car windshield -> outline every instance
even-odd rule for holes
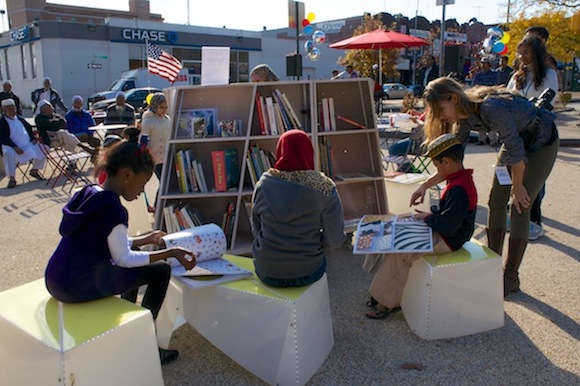
[[[113,91],[121,91],[122,86],[124,82],[123,81],[122,79],[118,79],[114,81],[113,82],[109,87],[108,90]]]

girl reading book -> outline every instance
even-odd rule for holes
[[[148,252],[131,249],[148,244],[158,245],[161,238],[166,233],[159,231],[133,238],[128,237],[128,213],[119,200],[121,195],[127,201],[135,200],[144,190],[145,185],[152,175],[155,164],[147,149],[137,144],[138,129],[127,133],[130,137],[114,145],[101,157],[102,168],[109,175],[102,185],[88,185],[74,195],[63,209],[63,217],[59,229],[62,239],[50,259],[45,272],[46,288],[56,299],[65,303],[85,302],[133,291],[143,285],[147,285],[141,306],[151,310],[154,320],[157,316],[165,296],[171,273],[171,267],[160,260],[175,256],[186,269],[192,269],[196,263],[191,251],[178,247]],[[178,351],[158,349],[162,364],[175,359]]]
[[[302,130],[294,129],[286,132],[279,138],[276,148],[276,164],[262,175],[256,186],[253,197],[252,223],[255,238],[252,249],[256,274],[265,284],[278,287],[295,287],[310,284],[321,278],[326,270],[326,248],[341,246],[345,236],[342,204],[334,182],[322,173],[314,170],[314,151],[309,136]]]

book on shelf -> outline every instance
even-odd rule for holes
[[[176,258],[167,259],[172,268],[172,273],[177,276],[198,277],[202,277],[220,275],[220,280],[211,281],[216,284],[228,281],[238,280],[243,278],[252,276],[251,272],[239,267],[224,259],[223,257],[227,248],[226,236],[222,229],[214,223],[186,229],[163,236],[162,239],[167,248],[180,247],[190,250],[194,253],[196,260],[196,266],[190,270],[186,270]]]
[[[303,129],[303,127],[301,123],[290,102],[285,93],[282,93],[278,90],[283,101],[286,109],[290,114],[294,123],[294,124],[293,128],[302,129]]]
[[[242,135],[242,119],[231,119],[229,120],[223,120],[218,122],[218,128],[217,137],[234,137]]]
[[[359,128],[364,129],[368,128],[366,126],[358,122],[348,118],[340,115],[336,115],[336,118],[353,126]]]
[[[258,178],[256,174],[256,171],[254,167],[252,158],[251,153],[251,151],[248,151],[247,154],[246,162],[247,166],[246,168],[250,177],[250,180],[253,188],[255,188]]]
[[[231,246],[231,243],[233,231],[235,216],[235,204],[232,202],[228,202],[225,209],[222,220],[222,228],[225,234],[228,248]]]
[[[322,106],[321,110],[322,112],[321,127],[322,131],[326,132],[331,131],[330,128],[330,120],[329,111],[328,98],[322,98],[321,102]]]
[[[185,229],[205,224],[206,222],[199,210],[190,204],[176,203],[166,205],[163,209],[163,216],[165,224],[165,228],[168,233],[173,233]]]
[[[276,120],[275,109],[272,97],[265,97],[266,107],[269,124],[269,126],[268,124],[269,130],[268,134],[273,135],[278,135],[277,125]]]
[[[226,170],[226,185],[228,189],[237,187],[239,183],[240,179],[240,166],[238,158],[238,152],[236,148],[229,148],[224,150],[224,154]]]
[[[353,251],[354,254],[409,253],[427,253],[433,251],[433,240],[432,229],[422,220],[416,219],[410,215],[405,216],[401,215],[390,215],[366,215],[362,217],[357,227]]]
[[[222,192],[227,190],[226,175],[225,154],[223,150],[216,150],[211,152],[212,163],[215,189],[218,192]]]
[[[332,148],[330,140],[326,137],[320,137],[318,142],[319,150],[319,158],[321,171],[326,175],[331,178],[333,178],[333,171],[334,173],[333,164],[333,159]]]
[[[266,135],[267,131],[266,132],[266,127],[264,113],[264,103],[263,98],[258,91],[257,93],[256,91],[256,98],[255,102],[256,110],[256,115],[258,116],[258,120],[260,128],[260,131],[262,135]]]
[[[186,139],[210,137],[214,136],[217,131],[217,108],[205,108],[203,109],[194,109],[184,110],[179,113],[176,122],[176,139]]]
[[[330,129],[331,131],[335,131],[337,130],[336,117],[334,101],[334,97],[330,97],[328,98],[329,112]]]

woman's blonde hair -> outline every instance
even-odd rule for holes
[[[452,100],[454,94],[457,98],[457,112],[459,120],[467,118],[478,113],[480,104],[491,95],[500,95],[505,90],[500,87],[476,86],[465,91],[462,85],[453,79],[446,77],[441,77],[430,82],[427,86],[423,96],[426,106],[428,106],[426,120],[424,128],[425,142],[429,143],[442,134],[451,133],[456,133],[458,129],[458,123],[452,124],[441,121],[441,113],[440,102]]]

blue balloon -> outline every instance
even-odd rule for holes
[[[310,53],[314,47],[314,44],[312,40],[307,40],[304,44],[304,48],[306,52],[306,53]]]
[[[503,31],[498,27],[492,27],[487,30],[487,35],[490,37],[496,37],[497,39],[498,40],[502,38],[503,36]]]
[[[498,53],[502,52],[505,48],[505,44],[501,42],[497,41],[493,46],[493,50],[492,50],[494,53]]]
[[[304,34],[308,35],[312,34],[314,30],[312,26],[313,25],[309,25],[305,26],[303,31],[304,33]]]
[[[315,61],[318,60],[321,54],[320,50],[318,48],[314,47],[308,54],[308,56],[311,61]]]

